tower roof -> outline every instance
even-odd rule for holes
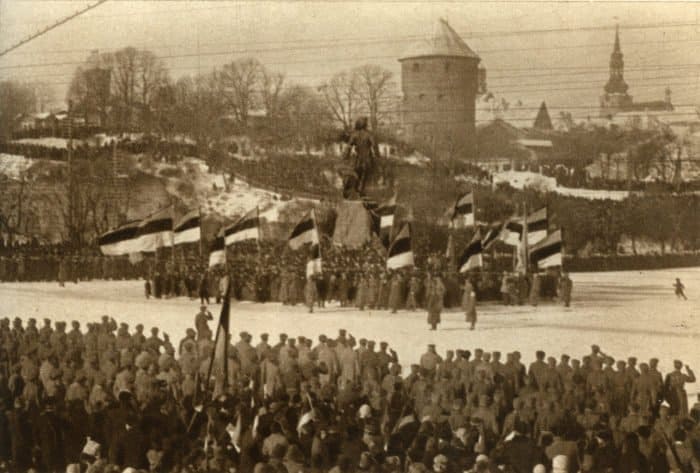
[[[480,60],[479,56],[467,45],[448,23],[445,19],[440,18],[437,24],[434,32],[431,38],[427,38],[412,45],[402,56],[400,60],[419,57],[440,56],[470,58]]]

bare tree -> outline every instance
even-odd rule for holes
[[[281,111],[283,98],[283,89],[285,80],[285,76],[281,73],[273,72],[262,66],[260,68],[261,101],[265,108],[268,119],[275,119],[279,117]]]
[[[141,121],[147,131],[151,129],[154,105],[162,89],[168,82],[168,74],[161,60],[156,57],[152,51],[142,50],[137,52],[136,59],[136,87],[139,96],[138,103],[141,113]]]
[[[255,101],[256,87],[259,83],[261,67],[260,63],[256,59],[248,58],[231,62],[223,67],[223,70],[217,74],[219,81],[221,92],[227,106],[233,115],[238,125],[243,129],[247,128],[249,111],[253,108]]]
[[[352,127],[352,121],[360,104],[358,75],[352,72],[344,71],[335,75],[326,83],[322,85],[320,89],[322,92],[329,110],[333,118],[340,123],[344,130],[349,131]]]
[[[353,70],[358,79],[358,92],[366,107],[369,115],[369,120],[372,130],[376,132],[378,129],[380,119],[386,114],[386,101],[389,97],[390,87],[391,72],[377,65],[365,65]]]
[[[34,111],[35,103],[34,95],[30,86],[13,81],[2,81],[0,84],[0,137],[5,137],[9,138],[15,125],[15,121],[18,115],[29,113]]]
[[[220,90],[219,80],[216,72],[209,74],[181,78],[173,85],[174,105],[171,109],[171,119],[174,131],[186,134],[193,138],[201,149],[207,149],[221,137],[220,120],[226,109],[225,103]]]

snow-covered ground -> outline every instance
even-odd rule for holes
[[[37,145],[54,148],[67,148],[68,140],[64,138],[50,137],[44,137],[40,138],[26,138],[13,141],[17,143]],[[80,145],[83,141],[75,139],[74,138],[73,143],[74,146]]]
[[[601,190],[579,188],[570,188],[562,186],[558,186],[555,178],[542,175],[538,173],[527,171],[504,171],[493,173],[493,180],[494,184],[503,183],[507,183],[516,189],[533,188],[545,192],[554,192],[565,196],[578,197],[592,200],[601,199],[621,201],[628,197],[629,191]]]
[[[33,163],[30,159],[20,155],[16,155],[0,153],[0,175],[6,176],[12,179],[19,179],[22,173],[26,171]]]
[[[301,202],[311,202],[310,199],[296,198],[285,202],[280,194],[253,186],[239,178],[232,179],[227,175],[228,189],[223,174],[209,173],[209,168],[203,160],[194,158],[185,158],[177,166],[160,162],[150,163],[151,169],[141,169],[165,179],[167,189],[171,194],[180,195],[178,188],[183,179],[192,184],[194,191],[194,202],[186,202],[190,205],[198,206],[207,214],[213,213],[228,217],[234,217],[242,215],[258,206],[261,216],[269,221],[277,221],[279,217],[279,212],[289,205]],[[165,177],[169,171],[177,171],[184,170],[184,176]]]
[[[577,357],[587,354],[591,344],[599,344],[605,352],[616,358],[635,356],[642,362],[657,356],[664,372],[670,368],[674,359],[680,359],[700,373],[700,268],[642,272],[574,273],[574,296],[572,306],[568,309],[550,302],[538,306],[504,307],[497,304],[479,305],[479,321],[475,331],[469,331],[461,312],[453,311],[443,314],[443,322],[435,333],[428,330],[424,312],[400,312],[396,314],[329,307],[310,314],[302,306],[290,307],[274,303],[262,304],[243,302],[232,304],[231,329],[234,334],[244,330],[253,334],[257,343],[259,334],[267,331],[275,342],[280,332],[317,338],[321,333],[336,337],[339,328],[345,328],[355,336],[387,341],[398,353],[404,365],[416,362],[428,343],[435,343],[440,352],[452,348],[499,350],[504,353],[519,350],[527,362],[533,360],[536,349],[544,349],[548,355],[558,356],[564,353]],[[0,283],[0,317],[13,317],[62,320],[97,321],[104,313],[133,326],[142,322],[146,327],[157,326],[177,341],[193,323],[199,303],[185,298],[146,301],[143,296],[143,283],[136,281],[98,281],[60,287],[52,283]],[[688,301],[676,300],[671,283],[679,276],[687,287]],[[688,387],[690,395],[700,392],[700,383]],[[212,313],[218,317],[219,306],[211,306]]]

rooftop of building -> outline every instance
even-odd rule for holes
[[[403,54],[399,60],[403,60],[421,57],[456,57],[469,58],[479,60],[479,56],[467,45],[448,23],[445,19],[440,18],[436,26],[432,37],[422,40],[414,44]]]

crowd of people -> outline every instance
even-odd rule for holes
[[[174,161],[178,160],[186,156],[199,156],[196,145],[184,142],[166,141],[154,135],[146,135],[135,137],[129,135],[117,136],[112,139],[106,139],[101,142],[87,135],[82,139],[73,139],[72,157],[77,159],[94,160],[102,158],[107,159],[112,157],[114,150],[114,139],[118,150],[134,154],[152,153],[154,157]],[[0,141],[0,153],[24,156],[31,159],[68,160],[68,146],[53,146],[49,143],[38,143],[34,141]],[[63,140],[68,138],[64,135]]]
[[[130,262],[127,256],[103,256],[97,248],[87,247],[76,249],[61,245],[25,245],[20,247],[6,247],[0,248],[0,282],[24,282],[57,281],[62,285],[69,281],[75,283],[97,279],[110,280],[140,278],[144,273],[144,262]]]
[[[225,352],[216,350],[210,313],[204,305],[183,338],[177,342],[154,326],[149,337],[141,323],[133,329],[107,316],[84,327],[74,320],[69,331],[64,321],[6,318],[0,320],[1,361],[0,380],[0,471],[66,472],[300,472],[367,473],[547,472],[684,473],[700,471],[700,403],[689,407],[685,385],[696,381],[692,370],[677,359],[666,376],[658,370],[659,360],[613,359],[596,346],[576,359],[564,353],[557,359],[539,350],[528,365],[517,351],[506,353],[461,347],[439,355],[434,344],[409,367],[385,341],[358,339],[343,329],[336,335],[322,335],[316,340],[283,334],[274,342],[263,332],[256,341],[245,331],[229,339]]]

